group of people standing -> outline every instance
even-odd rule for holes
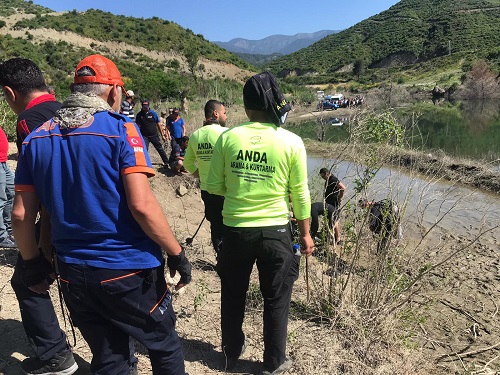
[[[243,329],[246,295],[253,266],[257,265],[264,303],[263,326],[264,347],[262,374],[278,374],[292,368],[292,362],[286,353],[287,327],[292,288],[299,274],[300,254],[311,255],[314,247],[310,226],[311,204],[307,178],[306,151],[301,138],[281,127],[290,109],[274,76],[267,72],[252,76],[243,87],[244,106],[249,121],[229,129],[225,128],[227,117],[224,105],[215,99],[206,102],[204,125],[187,138],[183,122],[174,111],[165,136],[172,138],[173,154],[182,158],[168,161],[158,135],[160,120],[144,99],[141,110],[135,117],[122,101],[122,93],[133,99],[134,93],[125,89],[120,72],[112,61],[101,55],[90,55],[79,62],[75,68],[71,95],[61,104],[49,93],[41,71],[30,59],[12,58],[0,64],[0,82],[6,101],[18,116],[17,129],[19,156],[14,184],[15,194],[12,211],[12,227],[19,254],[11,282],[20,306],[23,325],[35,355],[20,364],[24,374],[73,374],[78,368],[64,331],[60,328],[48,290],[57,276],[72,319],[92,351],[91,372],[98,375],[137,374],[137,359],[133,353],[136,340],[147,348],[153,374],[185,375],[184,357],[180,340],[176,332],[171,289],[166,283],[165,272],[180,274],[180,281],[173,289],[180,289],[191,281],[191,266],[184,249],[176,239],[148,181],[156,173],[146,149],[152,142],[165,163],[179,171],[183,168],[199,177],[206,217],[211,223],[211,240],[217,255],[217,270],[221,284],[221,324],[223,360],[222,370],[234,369],[247,345]],[[326,170],[321,175],[327,183],[327,200],[337,211],[345,186]],[[295,252],[289,222],[289,198],[292,202],[299,233],[300,253]]]
[[[145,99],[141,101],[141,109],[134,117],[134,104],[135,93],[131,90],[127,90],[125,99],[121,104],[120,109],[120,113],[128,117],[137,124],[144,141],[146,150],[149,150],[149,144],[152,144],[161,158],[164,165],[169,167],[175,172],[180,174],[185,171],[183,164],[183,159],[188,139],[186,135],[186,124],[181,116],[178,108],[171,109],[169,114],[165,119],[166,113],[162,112],[159,118],[157,112],[150,108],[150,101]],[[168,157],[165,149],[167,144],[171,144],[171,153]]]
[[[11,59],[0,64],[0,84],[7,102],[18,116],[19,155],[15,178],[15,194],[12,212],[12,227],[19,254],[12,279],[12,285],[19,302],[24,327],[35,355],[22,361],[21,367],[24,374],[73,374],[78,368],[64,331],[60,328],[48,290],[57,276],[73,322],[80,330],[92,352],[91,370],[93,374],[137,374],[134,346],[136,340],[147,348],[154,374],[185,375],[184,358],[180,341],[176,332],[171,290],[164,277],[165,272],[181,274],[177,289],[191,282],[191,267],[184,249],[177,241],[147,179],[156,173],[146,150],[153,134],[142,133],[139,124],[144,118],[157,122],[145,100],[133,123],[128,115],[119,113],[125,88],[120,72],[112,61],[100,55],[90,55],[79,62],[75,69],[71,95],[61,104],[49,93],[41,72],[31,60],[20,58]],[[230,129],[224,129],[226,115],[222,102],[210,101],[206,104],[204,126],[193,134],[194,146],[188,153],[186,167],[200,176],[207,216],[212,222],[214,247],[217,251],[217,271],[221,280],[221,318],[224,371],[233,368],[246,346],[242,325],[250,273],[256,261],[265,303],[263,374],[277,374],[292,366],[286,354],[287,321],[292,286],[298,275],[299,258],[293,249],[288,223],[288,195],[292,194],[300,231],[301,253],[311,254],[314,246],[309,233],[310,205],[304,145],[299,137],[281,128],[289,108],[273,75],[264,72],[249,79],[243,89],[246,113],[251,121]],[[183,146],[185,133],[170,132],[171,137]],[[212,216],[218,210],[223,221]]]

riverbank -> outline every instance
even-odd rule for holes
[[[493,166],[473,160],[453,158],[442,152],[432,154],[398,148],[385,145],[378,147],[378,154],[380,161],[386,165],[419,173],[428,177],[443,179],[466,186],[472,187],[495,194],[500,194],[500,172],[497,166]],[[351,160],[357,162],[367,158],[370,148],[363,144],[331,143],[322,142],[306,139],[305,144],[309,155],[344,160]]]
[[[378,155],[375,156],[386,166],[400,168],[429,177],[442,179],[496,194],[500,194],[500,160],[495,160],[491,162],[452,156],[441,150],[427,151],[413,150],[387,145],[377,145]],[[354,127],[349,126],[351,135],[349,140],[337,143],[323,142],[308,138],[304,139],[309,156],[314,156],[359,162],[363,164],[363,160],[367,160],[368,154],[372,148],[370,144],[359,143],[357,134],[365,131],[365,118],[370,115],[374,106],[373,95],[367,94],[367,104],[362,107],[352,109],[348,108],[341,108],[335,111],[318,111],[312,106],[296,106],[290,114],[288,124],[292,124],[291,128],[301,134],[297,127],[304,126],[313,127],[318,134],[331,128],[328,123],[333,117],[350,119]],[[306,121],[312,121],[312,125],[308,124],[302,125]]]

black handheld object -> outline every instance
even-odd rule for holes
[[[181,278],[179,282],[181,284],[190,284],[192,276],[191,275],[192,267],[190,263],[185,254],[185,250],[183,247],[181,251],[178,255],[168,255],[167,262],[167,266],[171,271],[174,270],[180,273]]]
[[[194,239],[201,227],[205,219],[205,216],[204,216],[197,229],[192,237],[187,237],[185,241],[187,245],[191,245]]]

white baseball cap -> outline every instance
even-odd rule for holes
[[[126,93],[127,96],[130,97],[134,97],[135,95],[133,91],[132,90],[128,90]]]

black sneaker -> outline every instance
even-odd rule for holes
[[[74,374],[78,368],[77,362],[76,364],[73,354],[70,350],[65,350],[58,353],[48,360],[42,360],[37,357],[28,358],[23,361],[21,366],[24,375],[69,375]]]
[[[273,371],[264,370],[262,371],[262,375],[275,375],[283,373],[286,371],[290,370],[292,368],[293,364],[292,360],[288,358],[286,358],[284,362],[276,369]]]

